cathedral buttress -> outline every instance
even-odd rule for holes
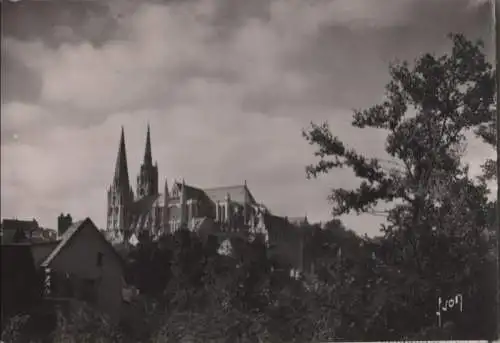
[[[163,214],[162,212],[163,218],[163,233],[169,233],[171,232],[170,225],[170,207],[169,209],[170,196],[168,188],[168,182],[166,178],[164,186],[164,201]]]
[[[158,167],[156,162],[153,166],[150,132],[150,127],[148,123],[147,131],[145,151],[143,162],[140,167],[140,171],[137,177],[137,189],[136,194],[138,200],[146,196],[158,195]]]
[[[115,167],[115,172],[112,183],[108,189],[107,196],[107,223],[106,227],[108,231],[122,232],[129,226],[129,212],[130,206],[133,200],[133,192],[130,186],[126,153],[124,130],[122,126],[120,142]]]

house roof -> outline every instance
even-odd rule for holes
[[[2,219],[2,229],[5,230],[14,230],[18,229],[29,230],[33,229],[38,228],[38,223],[35,219],[31,220],[6,219]]]
[[[240,203],[250,202],[255,204],[256,202],[253,196],[246,185],[235,185],[233,186],[229,186],[212,188],[204,189],[204,191],[211,200],[215,202],[219,201],[222,202],[224,201],[228,193],[232,201]]]
[[[106,239],[103,234],[95,225],[88,216],[86,219],[78,221],[71,225],[62,236],[60,242],[56,247],[44,261],[41,265],[43,267],[47,267],[63,249],[67,247],[70,241],[75,237],[78,232],[89,224],[99,233],[99,236],[105,244],[113,252],[120,262],[121,265],[123,265],[124,261],[111,244]]]

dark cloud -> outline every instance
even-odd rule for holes
[[[6,103],[12,101],[17,101],[30,103],[38,99],[41,89],[42,84],[40,76],[35,71],[24,64],[7,50],[2,49],[1,58],[1,73],[2,95],[2,103]]]
[[[108,39],[116,29],[116,22],[106,2],[90,1],[59,1],[33,1],[3,2],[2,6],[3,16],[3,36],[23,40],[41,40],[49,46],[54,48],[66,43],[73,43],[87,41],[98,46]]]

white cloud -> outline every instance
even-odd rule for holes
[[[2,104],[2,113],[1,120],[2,130],[21,131],[27,128],[35,126],[44,120],[48,119],[49,113],[39,106],[17,102],[12,102],[7,104]]]

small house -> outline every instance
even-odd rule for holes
[[[72,224],[60,238],[60,242],[40,265],[46,270],[46,286],[47,296],[53,298],[75,298],[87,302],[103,313],[108,315],[112,322],[116,323],[120,318],[122,300],[123,278],[124,271],[123,260],[89,217],[86,219]]]

